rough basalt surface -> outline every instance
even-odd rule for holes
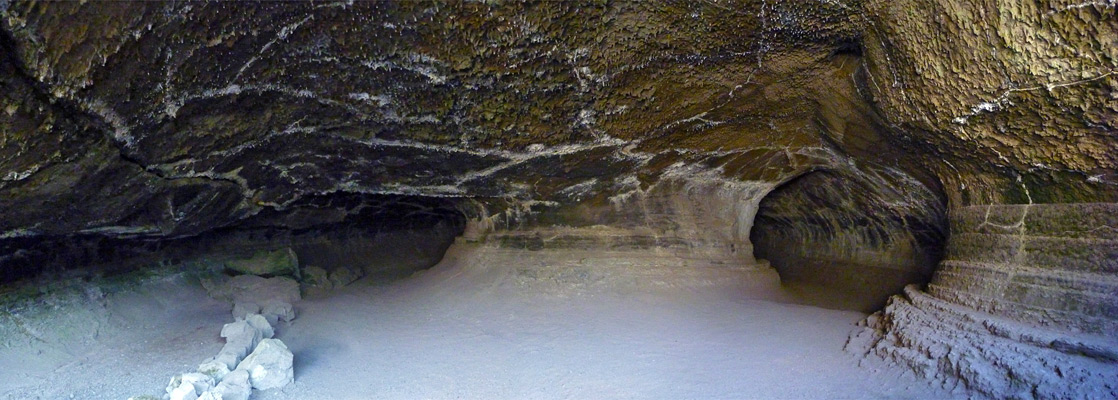
[[[214,254],[231,259],[290,247],[302,261],[399,274],[433,264],[458,233],[497,257],[533,251],[539,260],[566,260],[564,252],[607,252],[637,263],[656,253],[676,269],[705,262],[764,271],[767,258],[783,280],[865,293],[867,310],[910,283],[931,283],[892,300],[848,348],[993,397],[1076,397],[1076,381],[1103,397],[1115,395],[1106,382],[1116,359],[1064,343],[1103,343],[1090,349],[1112,349],[1116,324],[1115,206],[1118,202],[1118,20],[1114,1],[1044,2],[930,0],[466,3],[402,2],[241,3],[219,2],[0,2],[0,282],[88,264],[114,268],[141,260],[174,263]],[[381,253],[433,255],[391,265],[369,266],[361,261]],[[430,243],[406,248],[394,244],[421,237]],[[998,319],[1027,334],[1002,334]]]
[[[870,86],[879,112],[926,149],[954,201],[960,205],[1027,202],[1021,191],[989,184],[986,172],[1011,169],[1025,176],[1035,202],[1070,202],[1100,196],[1102,191],[1112,196],[1118,168],[1118,141],[1114,141],[1118,109],[1118,25],[1114,2],[1103,1],[1034,3],[1009,1],[954,2],[917,0],[913,1],[870,1],[865,4],[869,25],[864,42]]]
[[[731,164],[726,173],[740,179],[776,181],[837,160],[847,134],[871,143],[875,126],[850,76],[857,67],[856,25],[848,8],[811,2],[781,4],[595,4],[565,3],[441,6],[434,3],[248,4],[208,3],[10,4],[3,19],[7,95],[4,164],[5,216],[0,232],[7,236],[99,232],[147,236],[182,236],[231,225],[266,209],[289,210],[309,198],[339,194],[423,195],[433,197],[509,197],[576,202],[581,192],[602,192],[634,176],[644,185],[674,162]],[[21,207],[33,197],[49,203],[86,205],[54,219],[52,207]]]

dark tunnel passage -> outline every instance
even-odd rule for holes
[[[104,236],[97,234],[0,239],[0,261],[4,266],[0,271],[0,284],[39,277],[46,279],[123,274],[154,264],[169,266],[214,263],[290,248],[303,265],[350,269],[363,276],[394,279],[435,264],[465,226],[465,218],[455,199],[389,195],[336,194],[303,199],[283,210],[267,209],[234,225],[181,238]]]
[[[810,304],[871,312],[881,308],[889,296],[897,294],[908,284],[927,284],[942,256],[948,233],[943,200],[921,184],[903,175],[885,172],[863,175],[854,175],[824,170],[807,173],[780,186],[762,200],[751,235],[757,257],[769,260],[778,272],[784,286]]]

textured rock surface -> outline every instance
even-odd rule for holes
[[[1038,2],[991,1],[965,2],[909,0],[866,2],[870,25],[864,42],[870,86],[879,111],[925,150],[956,204],[1025,203],[1027,198],[1018,185],[993,184],[1010,170],[1022,175],[1035,203],[1099,200],[1113,201],[1114,186],[1118,184],[1118,141],[1114,140],[1118,107],[1118,46],[1118,23],[1113,2]]]
[[[608,197],[650,185],[677,163],[720,172],[731,179],[777,183],[812,169],[842,168],[849,154],[871,155],[869,162],[892,160],[898,155],[882,138],[882,129],[860,91],[857,10],[842,5],[804,1],[779,3],[611,4],[552,3],[498,6],[475,4],[454,7],[417,3],[298,4],[283,7],[227,4],[11,4],[2,17],[7,90],[4,161],[2,236],[9,238],[82,233],[130,237],[176,237],[234,225],[268,213],[272,225],[298,227],[297,220],[343,219],[353,211],[336,203],[383,205],[405,195],[483,199],[499,197],[545,209],[585,203],[605,205]],[[44,201],[47,207],[23,207],[31,201]]]
[[[1118,391],[1118,344],[1112,336],[1085,335],[1039,328],[932,297],[911,286],[905,289],[905,296],[894,296],[884,310],[871,316],[866,322],[866,328],[852,336],[847,345],[847,350],[892,361],[912,371],[919,377],[939,382],[948,388],[966,387],[991,398],[1076,398],[1103,399],[1116,397]]]
[[[849,346],[892,361],[949,385],[964,385],[990,397],[1108,398],[1115,397],[1115,325],[1118,283],[1115,279],[1115,205],[1118,201],[1116,119],[1118,115],[1118,23],[1113,2],[1001,2],[875,1],[864,4],[870,24],[864,44],[867,75],[877,108],[899,134],[910,138],[916,156],[939,177],[949,201],[950,234],[944,260],[937,269],[926,294],[909,289],[869,323],[872,340]]]

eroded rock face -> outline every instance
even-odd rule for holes
[[[882,115],[922,145],[956,205],[1002,203],[1051,202],[1112,201],[1118,167],[1118,141],[1114,140],[1118,107],[1118,46],[1118,23],[1113,2],[1070,2],[1026,3],[1010,1],[955,2],[918,0],[914,1],[872,1],[865,4],[870,25],[864,42],[871,91]],[[998,181],[996,175],[1016,177],[1010,170],[1019,174],[1030,192],[1029,196],[1011,182]]]
[[[903,1],[866,3],[871,25],[865,44],[867,72],[877,84],[870,86],[880,112],[923,150],[926,168],[936,172],[948,197],[950,234],[944,258],[925,294],[915,290],[895,299],[868,325],[874,339],[854,347],[950,385],[963,385],[993,397],[1083,398],[1116,396],[1115,339],[1113,334],[1116,300],[1113,262],[1116,191],[1116,125],[1118,110],[1115,43],[1118,33],[1113,2],[1056,3]]]

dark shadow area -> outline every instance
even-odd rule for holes
[[[817,306],[870,312],[881,308],[890,295],[899,293],[906,284],[927,284],[941,258],[947,234],[944,203],[938,195],[912,178],[894,171],[879,170],[856,174],[832,171],[818,171],[801,176],[779,187],[762,201],[751,235],[757,257],[769,260],[780,275],[786,289],[801,302]]]
[[[287,248],[292,249],[303,266],[313,265],[352,269],[374,278],[400,277],[435,264],[464,227],[465,220],[453,199],[396,196],[344,194],[309,198],[282,210],[267,209],[234,225],[193,236],[176,238],[87,235],[22,237],[0,240],[0,284],[31,278],[68,279],[115,275],[135,271],[145,266],[216,262],[226,259],[249,257],[258,252]]]

